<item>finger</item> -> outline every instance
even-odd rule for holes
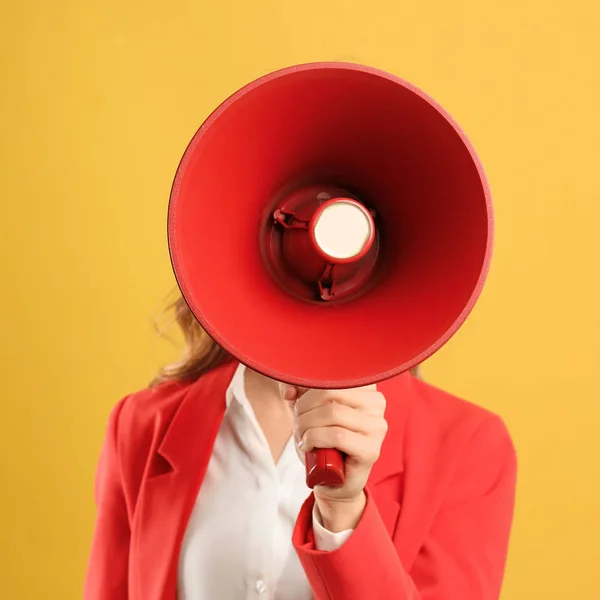
[[[315,408],[296,417],[295,428],[297,439],[300,439],[308,429],[318,427],[339,426],[355,432],[369,434],[377,432],[386,427],[385,420],[379,414],[370,414],[335,402],[322,405]]]
[[[299,449],[303,452],[309,452],[315,449],[330,448],[334,448],[344,453],[355,460],[362,462],[374,462],[379,458],[380,443],[372,438],[368,436],[339,427],[334,426],[332,427],[322,427],[312,428],[306,431],[298,444]]]
[[[296,386],[296,392],[297,390],[296,399],[301,397],[305,395],[307,392],[311,391],[311,388],[302,387],[300,386]],[[313,390],[316,391],[320,391],[318,390]]]
[[[336,403],[365,412],[377,414],[383,414],[386,405],[384,396],[380,392],[373,390],[354,389],[350,390],[311,390],[299,398],[296,403],[296,409],[298,416],[320,406],[330,403]]]
[[[301,387],[288,384],[282,382],[278,382],[279,391],[283,399],[294,402],[300,397],[310,390],[309,388]]]

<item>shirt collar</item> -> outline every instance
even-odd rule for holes
[[[233,377],[226,391],[226,410],[228,410],[233,403],[243,407],[248,404],[245,388],[245,376],[246,366],[240,362],[236,369]]]

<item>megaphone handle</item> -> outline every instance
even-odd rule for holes
[[[308,487],[312,489],[316,486],[326,486],[337,487],[343,485],[345,477],[344,468],[344,459],[342,453],[336,449],[328,448],[326,449],[316,449],[306,453],[306,482]]]

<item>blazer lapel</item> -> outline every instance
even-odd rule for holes
[[[369,491],[373,498],[383,521],[391,537],[395,537],[402,502],[404,474],[404,442],[406,425],[410,410],[412,389],[412,376],[407,372],[401,375],[378,384],[378,388],[386,398],[387,406],[385,415],[388,422],[388,433],[382,446],[380,458],[373,467],[369,480]]]
[[[132,565],[134,580],[131,587],[137,591],[136,600],[175,600],[176,594],[179,551],[186,527],[209,462],[213,446],[224,415],[226,402],[225,397],[227,387],[233,376],[237,363],[229,363],[206,374],[193,384],[177,410],[153,458],[154,462],[140,490],[133,529],[132,551],[135,555]]]

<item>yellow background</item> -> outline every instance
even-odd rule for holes
[[[184,147],[205,116],[226,96],[251,79],[284,65],[315,60],[348,60],[370,64],[399,74],[433,95],[462,124],[478,150],[493,188],[497,218],[497,240],[492,272],[478,308],[454,340],[425,366],[429,380],[503,414],[513,434],[521,458],[518,506],[503,599],[508,600],[597,600],[600,596],[600,421],[598,381],[600,358],[600,199],[600,10],[596,2],[526,0],[499,2],[473,0],[418,2],[338,0],[223,2],[136,0],[25,0],[2,3],[0,42],[2,51],[1,132],[2,403],[0,445],[0,596],[13,600],[45,598],[68,600],[80,597],[93,523],[92,480],[109,408],[125,393],[144,386],[159,364],[175,353],[154,335],[150,322],[173,283],[166,245],[165,216],[171,181]]]

